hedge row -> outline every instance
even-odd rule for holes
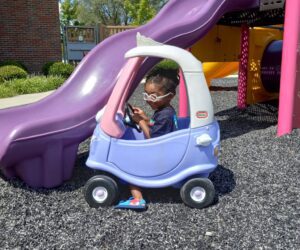
[[[43,70],[47,71],[47,76],[29,76],[26,70],[22,65],[17,62],[13,61],[7,61],[0,64],[0,98],[10,97],[18,95],[43,92],[57,89],[58,87],[62,85],[66,78],[68,78],[74,69],[74,66],[67,64],[59,62],[55,63],[48,63],[44,65]]]
[[[57,88],[61,86],[65,80],[65,78],[60,76],[34,76],[29,78],[23,79],[15,79],[7,81],[3,82],[5,83],[0,84],[0,98],[3,98],[10,97],[18,95],[35,93],[44,92],[57,89]]]
[[[22,78],[26,78],[28,75],[26,67],[21,63],[17,61],[7,61],[3,62],[0,62],[0,83],[8,80]],[[73,65],[64,63],[62,62],[48,62],[42,67],[42,71],[44,75],[52,75],[61,76],[67,78],[69,77],[74,70],[75,67]],[[156,70],[159,69],[159,70],[163,69],[164,70],[178,70],[179,66],[173,61],[168,60],[164,60],[159,63],[152,69]]]
[[[15,61],[7,61],[0,64],[0,98],[9,97],[22,94],[36,93],[41,92],[57,89],[70,75],[74,69],[74,65],[67,64],[60,62],[52,62],[46,63],[43,67],[43,73],[47,76],[33,76],[29,77],[25,67],[21,64]],[[170,71],[174,77],[177,77],[178,66],[175,62],[168,60],[164,60],[156,65],[152,70],[156,71],[165,70]]]
[[[28,75],[26,67],[24,65],[17,61],[6,61],[4,62],[0,62],[0,83],[13,79],[26,78]],[[43,66],[42,70],[44,75],[50,75],[61,76],[67,78],[70,76],[73,71],[75,67],[73,65],[60,62],[48,62]]]

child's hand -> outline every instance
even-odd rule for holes
[[[135,114],[139,114],[141,116],[145,116],[145,114],[143,110],[138,107],[133,107],[133,111]]]
[[[134,113],[132,116],[132,120],[133,119],[135,123],[140,124],[138,123],[144,119],[138,114]]]
[[[133,113],[134,111],[133,117],[134,121],[138,123],[141,120],[145,120],[147,123],[149,120],[149,119],[146,115],[143,110],[137,107],[133,107]]]

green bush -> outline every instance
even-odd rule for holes
[[[179,65],[175,62],[174,61],[165,59],[166,60],[164,60],[157,64],[150,70],[146,76],[146,79],[148,79],[153,76],[158,75],[160,75],[173,79],[176,84],[179,80],[178,72],[179,70]]]
[[[5,81],[13,79],[22,78],[26,78],[28,75],[26,71],[19,67],[18,66],[8,65],[9,66],[4,66],[0,67],[0,78],[4,80]]]
[[[49,71],[49,75],[56,75],[61,76],[66,78],[70,76],[73,71],[75,67],[73,65],[60,62],[57,62],[50,66]]]
[[[13,60],[5,60],[7,61],[0,62],[0,67],[10,65],[16,66],[20,68],[21,68],[27,72],[28,70],[26,66],[21,62]]]
[[[157,69],[170,70],[177,70],[179,69],[179,65],[174,61],[165,59],[163,60],[154,66],[154,70],[155,69],[159,68]]]
[[[43,76],[35,76],[25,79],[16,79],[4,82],[4,83],[0,85],[0,98],[10,97],[13,96],[17,95],[44,92],[56,89],[62,85],[65,80],[66,79],[59,76],[51,76],[47,77]]]
[[[7,85],[0,85],[0,98],[4,98],[11,97],[18,95],[18,94],[15,90],[11,88]]]
[[[44,64],[42,68],[42,70],[43,74],[47,76],[49,73],[49,71],[50,67],[56,62],[48,62]]]

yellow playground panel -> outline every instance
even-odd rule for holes
[[[250,28],[249,43],[249,53],[247,83],[247,104],[252,104],[269,100],[276,99],[278,98],[278,93],[271,93],[267,92],[263,86],[261,78],[261,62],[264,52],[266,48],[272,41],[279,40],[283,40],[283,31],[278,29],[266,28]]]
[[[196,56],[202,62],[228,62],[239,61],[240,45],[240,34],[241,30],[240,27],[234,27],[219,25],[217,25],[208,32],[205,36],[192,46],[191,50],[192,54]]]
[[[208,34],[191,47],[191,51],[203,64],[203,69],[209,86],[211,80],[215,78],[220,78],[234,73],[238,71],[240,53],[241,27],[234,27],[217,25],[207,33]],[[266,47],[274,40],[283,40],[283,31],[277,28],[250,28],[249,33],[249,48],[247,94],[247,105],[278,98],[278,93],[268,93],[263,86],[261,78],[261,61]]]
[[[215,78],[221,78],[235,73],[238,71],[240,47],[240,33],[241,29],[238,27],[233,27],[217,25],[207,33],[208,34],[195,44],[192,46],[191,50],[192,54],[196,56],[203,64],[203,69],[208,85],[210,85],[211,80]]]
[[[204,62],[203,65],[203,69],[208,85],[210,85],[211,80],[217,78],[222,78],[232,74],[234,74],[238,72],[239,64],[239,62]]]

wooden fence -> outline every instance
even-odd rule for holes
[[[136,26],[107,26],[100,24],[99,27],[99,32],[100,42],[107,38],[108,37],[120,32],[136,28]]]

